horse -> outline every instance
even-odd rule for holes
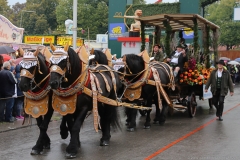
[[[154,123],[164,124],[166,119],[165,113],[168,106],[172,104],[168,97],[169,90],[168,86],[174,87],[174,79],[171,68],[166,63],[162,62],[161,63],[157,62],[149,62],[148,53],[144,52],[142,55],[130,54],[124,55],[123,60],[124,64],[125,64],[124,68],[120,68],[119,71],[123,73],[126,89],[124,93],[121,93],[129,100],[136,103],[142,103],[137,100],[142,98],[144,103],[147,107],[152,107],[152,102],[154,102],[156,109],[156,113]],[[129,108],[126,108],[127,120],[126,119],[127,131],[134,131],[136,126],[136,120],[137,110]],[[151,127],[150,120],[151,122],[150,115],[151,110],[147,110],[146,120],[144,124],[144,129],[148,129]],[[163,96],[162,101],[160,96]]]
[[[87,65],[82,63],[88,61],[87,54],[79,53],[79,55],[71,48],[66,45],[64,49],[52,47],[53,52],[53,56],[51,58],[51,63],[52,63],[50,75],[50,85],[56,95],[60,99],[64,98],[65,94],[69,96],[65,97],[67,99],[72,96],[77,96],[71,102],[75,101],[75,105],[70,107],[75,107],[75,110],[72,114],[75,119],[71,132],[71,137],[70,142],[66,149],[66,158],[71,158],[76,157],[78,150],[77,139],[78,141],[80,129],[88,112],[89,111],[93,110],[94,118],[94,127],[97,132],[99,126],[101,126],[102,136],[100,140],[100,146],[108,146],[110,142],[110,125],[115,128],[121,128],[119,123],[117,109],[116,107],[107,102],[103,104],[104,100],[99,102],[99,99],[104,99],[108,98],[108,101],[114,100],[113,103],[116,99],[116,93],[120,84],[120,81],[117,73],[112,72],[108,71],[109,66],[103,65],[97,65],[91,68]],[[63,108],[69,105],[62,104],[59,108]],[[98,120],[98,112],[100,116],[100,123]],[[74,88],[77,91],[73,91]]]
[[[25,96],[29,98],[27,100],[25,97],[25,107],[27,102],[28,101],[32,102],[37,103],[43,99],[48,102],[47,106],[42,114],[33,115],[37,122],[38,128],[39,126],[40,134],[35,146],[32,148],[31,155],[39,155],[45,149],[50,149],[50,139],[46,132],[53,113],[52,100],[52,91],[48,88],[49,80],[49,75],[50,71],[49,66],[51,65],[47,61],[45,56],[38,50],[34,52],[28,51],[24,53],[24,51],[20,49],[20,54],[23,55],[23,60],[19,63],[21,66],[21,80],[19,84],[20,89],[25,92]],[[60,132],[62,139],[66,139],[68,136],[68,128],[66,127],[66,123],[67,119],[63,116],[60,128],[61,132]],[[33,110],[31,113],[27,110],[27,113],[31,114],[35,114]],[[36,108],[35,112],[38,112],[38,108]],[[68,121],[68,127],[70,127],[70,123]],[[45,94],[46,100],[44,97]],[[44,118],[41,116],[44,115]]]

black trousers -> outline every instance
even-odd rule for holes
[[[216,114],[217,117],[222,116],[223,111],[224,107],[224,102],[225,96],[221,96],[220,93],[220,89],[217,89],[216,93],[217,94],[213,95],[213,103],[216,108],[217,111]]]

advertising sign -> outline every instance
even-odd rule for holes
[[[67,44],[72,45],[73,45],[73,41],[72,43],[73,39],[74,38],[67,36],[59,36],[61,37],[57,37],[57,45],[61,45],[62,46]],[[84,40],[80,38],[77,38],[77,46],[82,46],[84,42]]]
[[[236,8],[234,8],[234,20],[236,21],[240,21],[240,7]]]
[[[108,30],[109,36],[109,40],[117,40],[118,37],[122,37],[123,35],[124,32],[125,34],[125,24],[123,23],[110,23],[109,26],[109,32]]]
[[[53,43],[54,45],[55,41],[55,37],[53,36],[25,36],[24,38],[24,42],[27,44],[48,44]]]
[[[108,43],[108,35],[106,34],[97,34],[96,41],[96,43]]]
[[[0,42],[9,43],[22,43],[24,29],[23,28],[19,28],[13,25],[8,19],[1,15],[0,16]]]
[[[194,34],[193,30],[192,30],[189,28],[185,28],[183,32],[183,38],[186,39],[193,39],[194,38]]]

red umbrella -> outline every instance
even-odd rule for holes
[[[12,59],[12,57],[6,54],[0,54],[3,56],[4,62],[6,61],[10,61],[8,60]]]

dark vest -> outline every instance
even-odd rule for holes
[[[221,87],[221,85],[222,77],[218,77],[217,75],[217,85],[216,85],[219,90]]]

